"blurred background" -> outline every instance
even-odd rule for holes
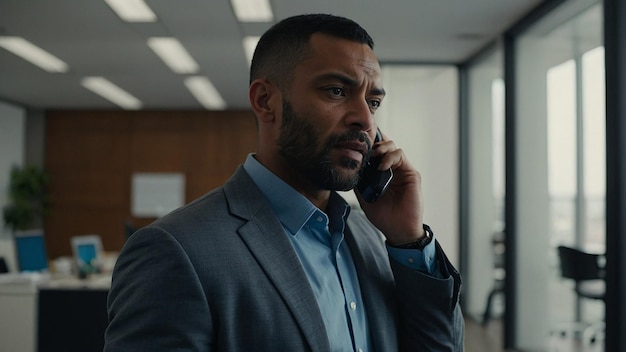
[[[605,11],[606,7],[620,8],[618,0],[451,0],[359,1],[225,0],[53,0],[4,0],[0,2],[0,205],[5,210],[0,235],[0,272],[0,308],[12,314],[0,314],[0,350],[31,351],[54,345],[54,338],[44,334],[39,303],[43,295],[105,292],[116,255],[131,232],[223,183],[256,146],[256,126],[247,99],[248,75],[251,54],[259,36],[278,20],[300,13],[329,13],[355,19],[373,36],[388,96],[376,116],[380,128],[401,146],[422,175],[426,210],[425,219],[464,278],[462,302],[468,326],[467,351],[617,351],[626,344],[605,335],[611,325],[624,330],[623,315],[606,320],[606,286],[617,288],[625,270],[615,266],[612,286],[606,278],[608,242],[623,246],[618,233],[607,233],[607,215],[620,213],[606,201],[608,171],[621,166],[620,153],[607,153],[607,123],[625,118],[607,103],[607,91],[623,92],[622,83],[605,79],[624,69],[619,53],[625,42],[621,28],[605,28],[626,18],[620,11]],[[595,265],[580,282],[564,265],[559,246],[580,250]],[[579,290],[585,283],[592,283],[595,297]],[[87,306],[101,305],[102,296],[93,301],[85,294]],[[354,204],[352,193],[343,195]]]

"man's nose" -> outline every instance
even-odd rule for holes
[[[367,100],[362,98],[358,99],[354,99],[350,102],[349,107],[346,118],[346,124],[352,128],[356,128],[360,130],[366,131],[370,131],[374,126],[374,114]]]

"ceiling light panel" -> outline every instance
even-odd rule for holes
[[[170,67],[173,72],[180,74],[191,74],[195,73],[200,69],[196,61],[195,61],[183,46],[176,38],[168,37],[153,37],[148,39],[147,45]]]
[[[206,77],[200,76],[194,76],[185,79],[185,85],[194,96],[206,109],[213,110],[224,110],[226,107],[226,103],[212,83]]]
[[[104,0],[121,19],[127,22],[154,22],[158,19],[156,15],[145,2],[144,0]]]
[[[231,3],[238,21],[243,22],[271,22],[274,18],[269,0],[231,0]]]
[[[248,37],[244,37],[243,42],[244,51],[249,65],[250,65],[253,57],[253,55],[257,45],[260,38],[259,36],[246,36]]]
[[[62,73],[66,72],[70,69],[67,64],[53,55],[20,37],[8,36],[0,36],[0,47],[1,47],[15,54],[49,72],[56,73]]]
[[[142,103],[138,99],[127,92],[106,79],[102,77],[86,77],[81,80],[81,85],[95,93],[101,96],[126,110],[137,110],[142,107]]]

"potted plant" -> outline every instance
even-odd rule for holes
[[[43,224],[44,218],[48,211],[49,206],[49,202],[47,197],[46,188],[49,182],[49,175],[42,169],[36,166],[30,165],[23,167],[13,167],[11,171],[9,187],[9,201],[8,205],[4,207],[3,212],[4,221],[14,232],[18,231],[43,228]]]

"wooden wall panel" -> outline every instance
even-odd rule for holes
[[[71,254],[70,238],[76,235],[94,233],[102,236],[104,249],[110,251],[119,251],[125,241],[124,222],[129,220],[137,227],[144,226],[155,219],[149,218],[133,218],[130,213],[131,191],[131,177],[134,172],[180,172],[186,175],[186,203],[194,199],[225,182],[235,169],[256,146],[256,128],[253,115],[250,111],[234,112],[179,111],[138,112],[117,111],[49,111],[46,115],[46,159],[45,166],[52,178],[50,187],[51,211],[46,221],[46,233],[49,258]]]

